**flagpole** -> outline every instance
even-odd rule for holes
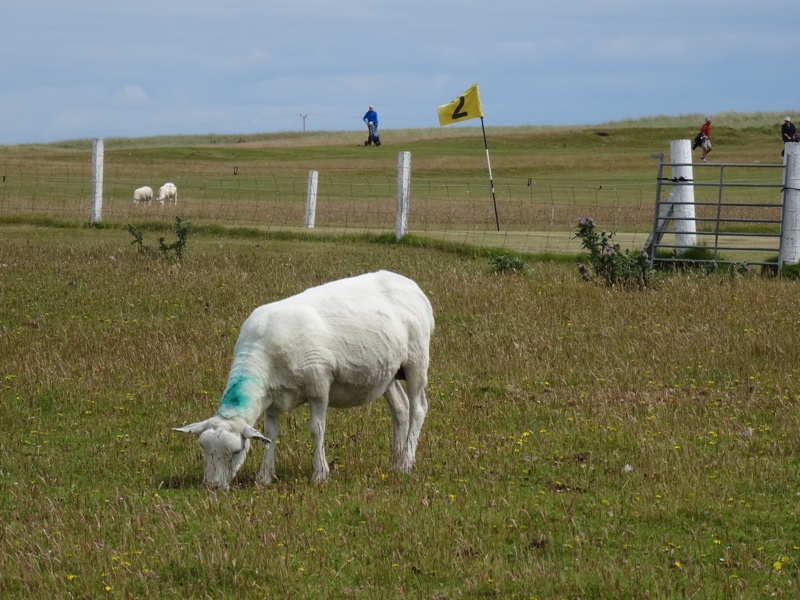
[[[490,182],[496,222],[496,226],[498,233],[500,230],[499,219],[497,207],[496,198],[490,162],[488,145],[486,135],[483,116],[480,117],[486,154]]]

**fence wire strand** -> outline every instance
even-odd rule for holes
[[[418,179],[412,175],[410,189],[409,234],[451,242],[527,252],[571,252],[581,250],[573,235],[579,218],[591,217],[603,227],[616,233],[623,246],[642,248],[652,225],[654,191],[635,186],[610,186],[549,180],[501,182],[495,185],[501,231],[496,231],[493,202],[488,184]],[[296,231],[304,231],[307,178],[261,174],[243,175],[235,169],[225,174],[159,174],[157,168],[143,178],[120,167],[106,166],[103,181],[102,222],[120,224],[159,220],[172,221],[176,215],[194,224]],[[91,187],[91,165],[79,166],[72,162],[34,166],[0,164],[0,215],[46,217],[85,222],[89,217]],[[394,233],[397,205],[397,181],[389,176],[384,180],[328,180],[320,173],[317,195],[315,230],[343,233]],[[159,187],[168,180],[178,188],[178,204],[160,204],[156,199]],[[153,202],[135,204],[132,200],[134,188],[149,185],[155,195]]]

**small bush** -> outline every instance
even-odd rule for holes
[[[738,262],[730,264],[729,268],[728,273],[731,278],[738,278],[746,276],[752,274],[752,266],[745,262]]]
[[[182,254],[187,242],[190,229],[190,223],[183,224],[181,217],[177,216],[175,218],[176,222],[173,231],[177,239],[170,244],[166,244],[164,237],[159,238],[159,247],[157,251],[143,243],[143,235],[138,231],[134,225],[128,224],[127,229],[135,239],[130,243],[136,245],[139,254],[153,257],[158,256],[168,260],[179,261],[182,259]]]
[[[493,256],[491,260],[492,268],[493,272],[500,274],[521,274],[525,269],[525,264],[522,258],[504,255]]]
[[[800,279],[800,264],[784,264],[780,270],[780,276],[789,279],[795,280]]]
[[[578,270],[584,280],[593,282],[600,281],[611,287],[619,286],[644,288],[652,284],[654,279],[654,272],[652,263],[644,250],[633,254],[629,250],[621,251],[619,244],[613,243],[614,234],[603,231],[598,233],[594,221],[590,218],[579,220],[577,233],[575,237],[581,240],[582,247],[589,252],[589,264],[577,263]]]

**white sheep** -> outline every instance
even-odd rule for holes
[[[152,189],[148,186],[138,188],[133,191],[133,203],[137,204],[141,201],[145,201],[149,204],[153,198],[153,193]]]
[[[313,445],[313,484],[328,479],[330,471],[323,448],[327,407],[346,408],[364,405],[383,395],[387,399],[392,421],[392,467],[407,473],[413,468],[418,440],[428,407],[426,392],[430,339],[435,325],[430,301],[414,281],[393,272],[381,271],[329,282],[296,295],[255,309],[243,324],[234,349],[234,357],[223,396],[215,416],[174,430],[197,434],[206,460],[204,484],[213,489],[227,489],[244,461],[253,438],[267,444],[255,482],[268,485],[275,477],[275,445],[279,415],[307,403],[310,409],[309,427]],[[252,426],[263,413],[264,435]],[[404,378],[407,392],[400,383]]]
[[[177,187],[172,183],[168,182],[161,186],[159,191],[158,202],[162,204],[166,201],[168,203],[173,202],[171,203],[177,204]]]

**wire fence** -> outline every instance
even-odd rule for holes
[[[123,166],[106,165],[102,183],[103,196],[102,221],[112,225],[158,220],[173,221],[176,216],[197,225],[258,228],[267,231],[298,231],[340,233],[394,233],[397,204],[397,179],[391,176],[370,179],[356,174],[327,179],[323,170],[319,175],[314,230],[304,228],[308,177],[281,174],[279,165],[271,173],[264,169],[245,175],[229,165],[208,167],[208,172],[167,173],[157,164],[145,178]],[[602,227],[614,232],[623,247],[642,248],[652,227],[655,182],[650,190],[639,185],[577,184],[555,179],[524,180],[494,183],[494,198],[488,181],[451,181],[416,179],[412,171],[410,189],[409,234],[457,243],[527,252],[579,252],[580,244],[573,238],[578,219],[591,216]],[[78,163],[70,156],[63,161],[3,163],[0,157],[0,216],[49,217],[85,223],[89,218],[92,183],[91,162]],[[155,194],[168,179],[178,188],[178,203],[132,202],[133,190],[147,184]],[[501,230],[496,231],[495,204]]]

